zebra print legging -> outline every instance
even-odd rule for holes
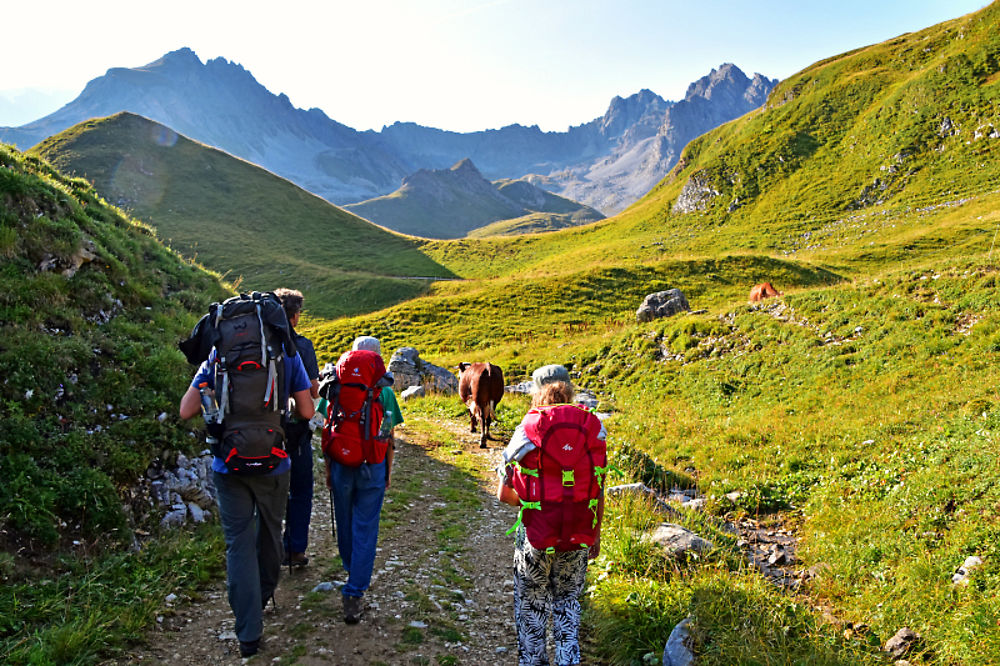
[[[581,614],[580,596],[584,588],[588,558],[587,550],[549,553],[532,548],[525,535],[524,527],[517,529],[515,540],[514,573],[514,609],[519,651],[519,666],[549,666],[546,648],[546,631],[549,615],[552,616],[556,663],[560,666],[580,664],[580,650],[578,637]]]

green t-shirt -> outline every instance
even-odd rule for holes
[[[390,423],[389,427],[392,428],[404,422],[404,420],[396,397],[391,387],[386,386],[382,388],[380,398],[385,409],[385,419]],[[321,398],[317,406],[317,410],[325,417],[329,403],[326,398]]]
[[[404,422],[402,414],[395,395],[391,387],[386,386],[382,388],[380,398],[385,409],[385,419],[389,420],[392,428]]]

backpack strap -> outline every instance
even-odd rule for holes
[[[523,524],[523,513],[525,509],[534,509],[541,510],[541,502],[539,501],[530,502],[522,499],[520,499],[521,505],[515,522],[506,532],[507,535],[511,535],[517,528]]]

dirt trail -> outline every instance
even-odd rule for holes
[[[416,420],[397,429],[398,447],[392,486],[387,493],[372,585],[366,597],[366,610],[360,625],[344,625],[338,586],[345,579],[332,537],[329,499],[318,464],[307,567],[290,573],[285,567],[275,598],[277,605],[266,610],[263,647],[257,657],[240,659],[223,580],[214,583],[195,599],[179,599],[169,608],[147,644],[110,663],[221,664],[253,663],[375,665],[380,664],[516,664],[516,641],[513,625],[511,595],[512,539],[503,533],[514,521],[514,510],[496,501],[492,492],[497,449],[479,450],[477,437],[459,429],[457,423]],[[313,592],[321,582],[333,582],[334,591]]]

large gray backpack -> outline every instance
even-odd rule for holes
[[[285,355],[294,356],[295,348],[281,303],[272,292],[254,292],[233,297],[220,304],[215,302],[188,340],[180,345],[190,361],[195,362],[188,350],[197,358],[206,347],[215,349],[214,356],[207,356],[214,364],[214,382],[218,411],[213,423],[208,424],[210,434],[214,435],[213,453],[224,461],[230,471],[237,474],[264,474],[274,470],[285,458],[283,422],[289,399],[285,387]]]

